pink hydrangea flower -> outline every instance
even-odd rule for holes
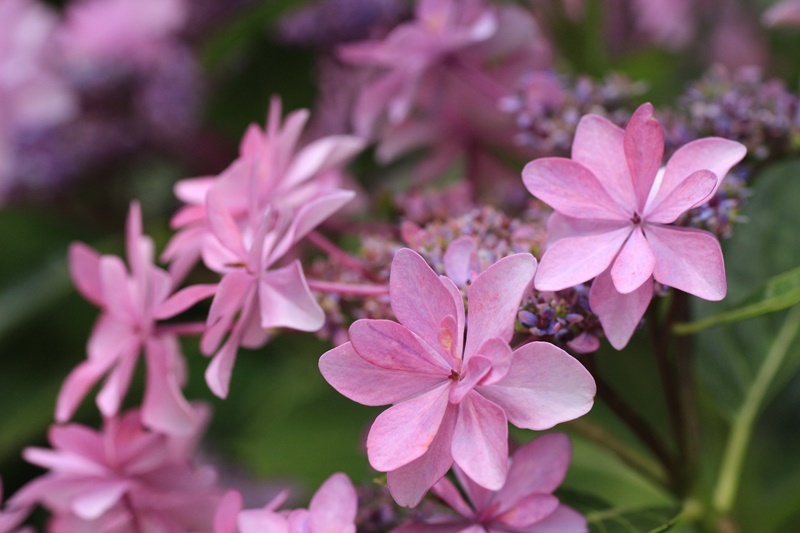
[[[75,243],[70,248],[69,258],[71,275],[76,286],[84,297],[102,309],[102,313],[96,322],[87,346],[88,359],[73,370],[62,385],[56,408],[56,421],[68,421],[87,393],[103,376],[108,375],[95,401],[105,417],[116,416],[129,387],[140,353],[144,352],[147,367],[145,391],[141,416],[146,426],[166,432],[188,432],[196,425],[195,412],[180,392],[186,378],[185,364],[176,335],[157,324],[157,319],[173,316],[209,293],[208,287],[187,291],[168,302],[174,284],[168,273],[154,265],[154,245],[151,239],[143,234],[140,206],[134,202],[131,206],[127,222],[127,257],[130,271],[119,257],[107,255],[101,256],[86,245]]]
[[[555,210],[548,224],[550,245],[543,256],[535,281],[536,288],[544,291],[565,289],[596,277],[590,295],[590,305],[599,318],[612,345],[619,349],[625,346],[646,310],[653,293],[653,280],[708,300],[721,300],[727,288],[722,253],[717,239],[709,232],[670,225],[684,212],[700,204],[713,194],[728,171],[745,156],[746,148],[739,143],[719,138],[699,139],[681,147],[661,169],[664,139],[663,126],[654,118],[652,104],[643,104],[634,114],[624,131],[600,116],[587,115],[579,122],[572,150],[572,158],[543,158],[532,161],[523,169],[523,181],[528,190]]]
[[[366,405],[395,404],[375,419],[367,440],[369,462],[376,470],[388,472],[389,489],[398,503],[409,507],[417,504],[428,489],[456,463],[472,480],[492,491],[502,488],[506,478],[508,421],[521,428],[542,430],[584,414],[591,408],[596,387],[590,374],[571,356],[548,343],[531,343],[512,351],[509,345],[519,304],[534,275],[535,259],[529,254],[518,254],[502,259],[476,277],[468,290],[468,319],[461,294],[451,279],[438,277],[420,256],[407,248],[396,253],[390,275],[391,306],[400,324],[385,320],[359,320],[349,328],[350,341],[322,355],[319,368],[327,381],[344,396]]]
[[[472,533],[584,533],[588,531],[586,519],[574,510],[561,504],[552,493],[563,481],[570,461],[571,449],[568,437],[562,433],[545,434],[517,450],[509,460],[508,476],[505,485],[497,491],[490,491],[476,484],[456,466],[453,471],[469,501],[465,501],[458,489],[448,478],[443,478],[433,486],[432,492],[461,516],[443,513],[432,516],[423,523],[407,524],[395,529],[391,533],[455,533],[468,531]]]
[[[277,98],[272,98],[266,132],[253,123],[249,126],[240,143],[238,158],[218,176],[209,176],[183,180],[175,186],[176,196],[186,204],[173,217],[171,224],[178,231],[165,250],[162,258],[171,263],[170,271],[178,278],[183,278],[201,256],[202,243],[212,231],[207,201],[210,191],[217,190],[217,204],[226,210],[238,225],[258,223],[250,220],[268,208],[291,213],[324,195],[339,192],[343,177],[342,167],[364,148],[363,139],[348,135],[336,135],[326,136],[301,146],[300,138],[309,117],[307,109],[291,112],[281,125],[281,101]]]
[[[351,481],[345,474],[337,473],[327,479],[313,496],[308,509],[300,509],[277,511],[278,507],[285,501],[287,495],[285,491],[261,509],[249,510],[242,510],[242,497],[237,491],[228,492],[217,510],[214,533],[326,533],[330,532],[343,533],[356,533],[355,521],[358,501],[356,491]]]
[[[178,437],[146,430],[143,426],[140,411],[132,411],[118,417],[106,419],[103,430],[99,432],[78,424],[50,427],[49,439],[53,449],[27,448],[23,453],[26,460],[49,470],[47,474],[34,480],[18,491],[11,501],[17,505],[44,504],[54,515],[51,531],[106,531],[138,533],[142,531],[211,531],[214,511],[221,497],[215,486],[215,475],[212,470],[192,467],[190,462],[196,443],[208,417],[208,410],[199,406],[193,433]]]

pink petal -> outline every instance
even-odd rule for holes
[[[512,366],[505,378],[496,384],[484,387],[479,386],[476,391],[504,409],[508,420],[516,426],[524,429],[545,430],[559,423],[580,417],[591,409],[596,389],[592,376],[577,360],[562,350],[546,342],[532,342],[515,350]]]
[[[595,277],[606,269],[611,263],[627,239],[633,229],[629,222],[623,226],[603,234],[563,238],[547,249],[539,265],[534,282],[536,288],[541,291],[554,291],[566,289],[587,281]]]
[[[487,340],[476,350],[475,355],[467,364],[467,372],[469,372],[471,363],[473,359],[479,356],[491,362],[491,372],[479,381],[481,385],[490,385],[504,378],[510,369],[513,361],[513,352],[507,341],[503,341],[495,337]]]
[[[450,387],[449,402],[452,404],[459,404],[474,388],[480,382],[492,371],[492,364],[490,360],[477,354],[470,359],[469,363],[462,368],[462,377]]]
[[[555,491],[563,481],[568,469],[571,457],[571,446],[568,436],[562,433],[549,433],[539,437],[517,450],[514,454],[509,469],[506,483],[496,496],[494,500],[503,502],[503,507],[514,505],[528,495],[539,493],[549,494]]]
[[[377,417],[370,430],[367,440],[367,449],[370,465],[375,469],[382,472],[392,471],[404,466],[426,454],[440,429],[441,424],[448,406],[449,383],[443,384],[421,395],[394,405]]]
[[[122,347],[118,361],[115,367],[106,379],[102,388],[96,398],[96,403],[102,414],[108,417],[114,416],[118,413],[124,397],[128,390],[138,358],[141,347],[139,339],[131,339]]]
[[[586,519],[578,512],[564,505],[560,505],[554,512],[530,528],[526,530],[526,533],[587,533],[589,530]]]
[[[90,359],[79,364],[67,377],[62,386],[58,396],[55,418],[57,422],[66,422],[71,418],[83,399],[90,390],[108,370],[115,361],[112,357],[94,360]]]
[[[498,338],[506,342],[510,340],[513,333],[520,302],[529,287],[536,269],[536,261],[531,254],[515,254],[498,261],[479,275],[468,289],[469,319],[464,356],[465,363],[486,339]]]
[[[258,155],[263,144],[263,133],[259,125],[252,123],[248,125],[248,126],[239,144],[239,157],[250,157]]]
[[[591,353],[598,350],[600,346],[599,339],[594,335],[587,332],[582,333],[572,340],[567,342],[567,346],[575,353],[582,354]]]
[[[234,271],[222,277],[211,305],[206,323],[209,328],[201,339],[201,349],[204,354],[210,354],[216,349],[224,336],[228,333],[237,312],[245,306],[246,301],[251,300],[255,291],[255,278],[244,271]]]
[[[42,448],[29,447],[24,449],[22,455],[25,460],[30,463],[52,471],[52,472],[77,477],[85,477],[89,478],[94,477],[101,478],[106,476],[110,473],[103,465],[97,462],[103,459],[102,457],[90,458],[67,452],[65,453]]]
[[[282,268],[270,270],[261,275],[258,287],[259,301],[261,317],[261,326],[265,329],[276,327],[286,327],[301,331],[317,331],[324,325],[325,319],[324,313],[308,287],[299,260],[296,260]]]
[[[96,431],[84,426],[73,424],[60,426],[52,425],[48,432],[48,439],[54,449],[66,451],[82,456],[93,461],[103,458],[105,454],[105,451],[101,437]]]
[[[633,207],[637,205],[636,198],[624,148],[624,131],[605,118],[591,113],[582,117],[577,127],[572,148],[572,159],[588,168],[596,177],[608,193],[619,205]]]
[[[73,242],[69,248],[69,269],[73,282],[80,293],[89,301],[99,307],[103,307],[103,292],[100,277],[100,255],[91,248],[84,244],[79,242]]]
[[[189,434],[195,429],[197,421],[195,411],[183,395],[181,391],[180,378],[173,363],[174,357],[182,357],[180,353],[171,352],[168,350],[177,350],[177,346],[171,346],[168,340],[151,340],[147,342],[145,353],[147,365],[146,370],[146,384],[141,413],[142,423],[153,429],[166,434]]]
[[[590,307],[600,320],[604,333],[613,347],[620,350],[626,345],[637,328],[649,304],[653,294],[653,283],[646,282],[633,292],[626,294],[619,293],[614,285],[610,272],[606,271],[597,277],[593,283],[590,292]]]
[[[529,494],[519,501],[512,507],[497,516],[495,520],[503,524],[514,527],[523,527],[533,525],[552,514],[559,505],[559,499],[549,494]]]
[[[719,242],[711,233],[695,229],[670,226],[647,225],[648,240],[656,257],[654,276],[657,281],[707,300],[718,301],[726,296],[727,286],[723,257]]]
[[[528,163],[522,172],[523,182],[530,193],[559,212],[569,217],[609,220],[628,220],[632,214],[630,211],[632,206],[618,204],[606,191],[592,172],[576,161],[564,158],[541,158]]]
[[[388,370],[369,363],[359,356],[348,342],[323,354],[319,362],[319,368],[326,381],[340,393],[350,399],[364,405],[374,406],[396,403],[416,393],[433,388],[437,384],[443,381],[440,376],[426,377],[416,372],[409,372],[396,369]],[[380,383],[379,387],[374,385]]]
[[[177,292],[157,306],[154,313],[154,318],[160,320],[170,318],[179,314],[193,306],[200,301],[216,294],[218,284],[201,284],[187,287]]]
[[[717,187],[731,168],[739,162],[746,154],[746,148],[741,144],[737,142],[715,137],[695,140],[679,148],[667,163],[662,181],[656,199],[658,201],[670,193],[679,183],[698,170],[707,169],[714,173],[718,177]]]
[[[467,395],[459,405],[458,417],[451,450],[455,463],[476,483],[490,490],[499,490],[506,481],[508,452],[508,423],[503,409],[479,394],[473,393]]]
[[[103,301],[106,310],[119,320],[131,324],[136,323],[141,314],[131,297],[132,281],[128,276],[125,265],[120,258],[113,256],[101,256],[100,261],[100,275],[103,291]]]
[[[347,135],[333,135],[317,140],[306,146],[297,153],[291,165],[287,170],[282,182],[283,187],[296,186],[322,171],[342,165],[352,158],[364,148],[365,143],[363,139]]]
[[[235,337],[231,336],[220,349],[214,357],[205,372],[205,378],[210,390],[217,396],[221,398],[226,398],[229,390],[230,380],[238,349],[238,344]]]
[[[762,24],[767,27],[795,27],[800,26],[800,0],[783,0],[773,5],[762,14],[761,19]]]
[[[292,112],[287,115],[276,139],[270,139],[271,142],[275,142],[275,155],[278,168],[286,169],[295,151],[304,128],[310,116],[310,112],[305,109],[300,109]],[[280,106],[270,107],[270,114],[280,116]]]
[[[211,190],[206,198],[207,221],[215,239],[234,255],[238,260],[245,260],[247,254],[239,227],[228,209],[225,202],[225,198],[221,192],[216,190]]]
[[[653,106],[649,103],[644,103],[638,108],[631,118],[625,130],[624,139],[624,149],[636,196],[637,212],[641,215],[650,192],[655,178],[662,161],[664,146],[664,133],[661,124],[655,119]]]
[[[122,321],[107,313],[103,313],[95,323],[87,345],[87,353],[90,360],[99,360],[104,359],[113,360],[117,358],[123,346],[135,339],[135,333],[130,324]]]
[[[568,237],[576,237],[592,235],[598,235],[612,231],[621,227],[620,221],[608,221],[592,219],[584,219],[568,217],[557,212],[553,212],[548,219],[546,231],[547,237],[547,242],[551,245],[561,239]]]
[[[72,500],[70,507],[73,512],[78,516],[86,520],[94,520],[98,518],[106,512],[121,499],[124,494],[132,488],[130,481],[126,480],[112,481],[98,480],[93,488],[82,493],[76,498]]]
[[[152,264],[153,260],[153,250],[152,241],[143,238],[143,228],[141,208],[140,204],[135,200],[131,202],[126,223],[126,257],[132,273],[135,279],[141,280],[144,276],[144,271],[147,265]]]
[[[446,380],[452,371],[451,367],[419,337],[402,325],[388,320],[378,320],[365,319],[356,321],[349,330],[352,345],[356,352],[367,362],[382,368],[418,374],[424,377],[436,376],[441,380]]]
[[[235,490],[230,490],[224,495],[219,504],[215,513],[213,529],[214,533],[237,533],[236,525],[237,521],[237,517],[243,506],[242,494]]]
[[[268,262],[274,262],[287,252],[289,248],[299,241],[347,203],[355,196],[355,192],[343,190],[334,190],[311,200],[301,206],[294,215],[290,229],[274,250]]]
[[[628,239],[617,257],[614,261],[611,270],[612,279],[617,290],[621,293],[626,294],[634,291],[651,278],[655,264],[655,258],[641,227],[636,227]]]
[[[706,170],[698,170],[679,183],[669,194],[660,197],[660,202],[647,210],[644,217],[647,222],[652,222],[668,224],[673,222],[683,213],[707,200],[712,191],[717,187],[718,177],[713,172]]]
[[[294,533],[290,528],[287,518],[274,512],[260,509],[256,510],[245,510],[239,513],[237,524],[239,533],[263,533],[268,532],[273,533]]]
[[[414,507],[419,504],[428,489],[441,479],[453,465],[453,459],[450,451],[457,418],[457,413],[454,406],[450,406],[445,413],[438,431],[425,454],[408,464],[395,470],[388,472],[387,477],[388,486],[391,494],[398,504],[405,507]]]
[[[390,299],[393,312],[401,324],[419,336],[448,362],[452,354],[453,343],[460,347],[458,340],[463,334],[463,330],[450,331],[450,346],[442,346],[440,326],[447,316],[457,319],[459,304],[463,308],[460,292],[457,301],[454,293],[442,282],[419,254],[404,247],[396,253],[392,262],[390,278]],[[454,352],[460,356],[460,351]]]
[[[453,465],[452,471],[462,489],[476,511],[476,514],[486,510],[491,504],[494,498],[495,492],[487,489],[478,484],[464,473],[462,469],[457,465]]]
[[[450,243],[447,248],[443,257],[444,266],[446,275],[460,287],[465,287],[473,274],[478,272],[476,255],[477,247],[475,239],[471,236],[461,236]]]
[[[356,529],[354,522],[356,518],[358,498],[353,484],[345,474],[337,473],[328,478],[315,494],[309,505],[310,518],[309,523],[311,531],[334,531],[344,533],[355,533]]]
[[[469,506],[462,496],[458,489],[447,477],[443,477],[430,489],[434,494],[445,502],[450,507],[464,517],[471,518],[475,518],[475,512]]]

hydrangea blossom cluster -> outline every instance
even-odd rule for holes
[[[604,336],[617,350],[626,346],[658,291],[681,291],[709,300],[723,299],[728,288],[719,237],[728,235],[744,193],[742,181],[722,181],[751,148],[775,144],[763,158],[793,149],[797,105],[780,86],[747,78],[712,96],[719,109],[703,106],[704,84],[695,86],[685,101],[691,119],[665,132],[651,104],[643,104],[629,117],[626,110],[643,87],[618,76],[599,82],[563,78],[552,72],[550,45],[529,11],[516,4],[491,4],[486,0],[418,0],[412,17],[370,40],[341,45],[336,52],[361,81],[346,86],[353,107],[346,112],[356,133],[313,137],[305,130],[311,114],[303,109],[283,116],[280,98],[272,98],[265,128],[252,124],[242,137],[237,157],[219,174],[182,179],[174,188],[181,205],[170,221],[174,232],[158,264],[154,241],[145,235],[139,202],[131,203],[125,235],[125,260],[78,243],[69,247],[70,274],[80,294],[101,309],[82,360],[67,377],[58,397],[49,448],[26,448],[24,458],[48,471],[24,486],[0,509],[0,533],[16,529],[37,504],[50,511],[49,532],[84,532],[355,533],[373,526],[398,532],[584,532],[588,521],[553,495],[565,477],[572,449],[565,433],[548,433],[514,450],[508,423],[522,430],[544,431],[589,413],[601,384],[574,354],[597,351]],[[201,353],[212,358],[204,376],[209,389],[223,400],[229,393],[238,349],[262,347],[283,329],[327,335],[334,345],[319,358],[320,375],[341,395],[366,406],[388,406],[372,423],[366,438],[366,459],[374,470],[385,474],[389,498],[356,487],[343,472],[328,477],[305,508],[285,509],[286,491],[258,509],[245,509],[243,493],[221,486],[212,468],[195,466],[194,456],[210,410],[183,397],[188,372],[180,347],[181,337],[198,336]],[[59,33],[75,84],[101,100],[148,69],[164,69],[160,87],[170,90],[168,53],[186,50],[177,36],[190,16],[182,1],[82,0],[69,5]],[[345,168],[371,141],[382,164],[425,149],[425,155],[412,161],[413,187],[392,199],[405,221],[346,221],[342,208],[358,195]],[[78,407],[102,380],[95,401],[104,421],[101,431],[71,421]],[[138,409],[122,410],[140,358],[144,363],[144,396]],[[750,104],[761,112],[758,139],[735,133]],[[440,178],[449,171],[464,179],[434,197],[420,181]],[[326,236],[327,229],[359,238],[360,250],[352,255]],[[488,183],[504,204],[490,207],[479,190]],[[682,28],[662,27],[664,42],[683,42]],[[138,87],[156,108],[173,97]],[[675,147],[664,164],[665,137],[692,141]],[[208,313],[197,323],[178,318],[189,310]],[[519,176],[512,159],[535,154]],[[309,264],[304,244],[312,244],[323,256]],[[667,13],[675,17],[694,3],[682,2]],[[743,141],[711,137],[694,139],[707,131]],[[394,505],[424,509],[404,515]]]

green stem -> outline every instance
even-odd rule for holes
[[[795,306],[789,312],[763,363],[759,369],[754,381],[747,394],[738,413],[735,417],[727,443],[713,498],[714,507],[723,516],[728,514],[732,509],[738,489],[744,458],[749,444],[756,418],[763,406],[768,390],[782,365],[791,346],[800,329],[800,306]]]

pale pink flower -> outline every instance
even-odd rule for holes
[[[167,302],[173,288],[173,281],[168,273],[154,265],[154,245],[151,239],[143,234],[140,206],[134,202],[131,206],[127,222],[127,251],[128,269],[119,257],[107,255],[102,256],[84,244],[75,243],[69,248],[70,271],[75,285],[84,297],[102,309],[102,313],[96,322],[87,346],[88,359],[76,367],[65,380],[59,395],[56,410],[56,421],[68,421],[89,390],[106,374],[106,380],[95,401],[103,415],[109,417],[117,414],[131,381],[140,353],[144,352],[146,363],[146,384],[141,416],[147,426],[166,432],[189,432],[196,424],[195,413],[180,391],[187,377],[185,364],[176,335],[158,326],[157,319],[173,316],[210,292],[208,286],[184,291],[179,297]]]
[[[196,442],[208,418],[208,411],[200,405],[196,418],[198,422],[190,435],[178,437],[145,430],[139,411],[131,411],[119,417],[106,419],[103,430],[99,432],[84,426],[73,424],[50,427],[49,439],[53,449],[28,448],[22,453],[26,460],[49,470],[47,474],[30,482],[15,495],[11,501],[19,505],[42,504],[54,514],[51,531],[93,531],[138,533],[142,531],[211,531],[214,511],[221,496],[215,485],[215,473],[207,468],[193,468],[190,462]]]
[[[214,533],[329,533],[356,533],[355,523],[358,499],[354,486],[346,474],[336,473],[327,479],[320,487],[311,500],[308,509],[278,510],[279,506],[286,500],[287,493],[282,493],[261,509],[242,510],[242,497],[237,491],[231,491],[225,497],[216,512]]]
[[[301,145],[300,138],[309,116],[307,109],[291,112],[281,124],[281,104],[279,98],[272,98],[266,132],[253,123],[249,126],[240,143],[238,158],[218,176],[209,176],[183,180],[175,186],[176,197],[187,204],[174,215],[171,225],[178,231],[165,250],[163,258],[171,263],[171,272],[180,279],[192,268],[201,255],[202,242],[211,232],[206,200],[211,190],[217,190],[217,203],[227,211],[237,224],[258,224],[248,219],[269,207],[289,213],[324,195],[340,191],[343,174],[342,167],[364,148],[363,139],[348,135],[332,135]]]
[[[726,281],[722,253],[717,239],[709,232],[670,225],[684,212],[700,204],[713,194],[730,168],[744,157],[746,150],[740,143],[719,138],[700,139],[681,147],[661,170],[664,141],[663,127],[653,116],[653,106],[644,103],[634,114],[624,131],[600,116],[587,115],[579,122],[572,150],[572,158],[544,158],[531,161],[523,171],[523,180],[529,192],[555,209],[548,226],[550,244],[543,257],[535,279],[536,289],[546,291],[565,289],[596,277],[590,296],[590,305],[599,318],[612,345],[619,349],[625,346],[648,306],[653,292],[653,280],[708,300],[721,300],[726,294]]]
[[[475,278],[468,290],[469,328],[461,294],[451,279],[438,277],[420,256],[407,248],[396,252],[390,276],[391,306],[400,323],[383,320],[359,320],[350,327],[350,341],[322,355],[319,368],[327,381],[343,395],[365,405],[395,404],[377,418],[366,440],[369,460],[374,469],[388,473],[389,489],[397,502],[408,507],[417,504],[428,489],[456,463],[470,478],[491,491],[501,488],[506,480],[508,421],[521,428],[541,430],[585,414],[592,406],[595,387],[593,379],[580,363],[563,351],[547,343],[531,343],[512,351],[509,345],[519,304],[533,277],[536,260],[529,254],[517,254],[502,259]]]
[[[517,450],[509,460],[508,475],[505,485],[497,491],[490,491],[473,482],[457,465],[452,469],[467,498],[466,502],[458,489],[448,478],[443,478],[432,487],[432,492],[461,516],[449,514],[437,514],[429,518],[423,523],[408,524],[395,529],[391,533],[444,533],[448,532],[493,533],[583,533],[588,531],[586,519],[571,508],[560,504],[558,498],[552,494],[564,479],[570,462],[571,448],[568,437],[562,433],[545,434]]]
[[[183,25],[188,14],[187,3],[183,0],[80,0],[67,5],[66,19],[58,34],[65,56],[79,68],[95,69],[106,68],[116,62],[135,63],[141,66],[148,66],[158,59],[158,54],[165,44],[172,40]]]

